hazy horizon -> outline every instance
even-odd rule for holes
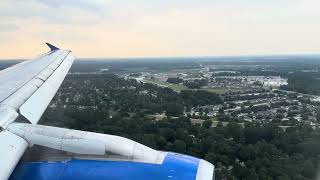
[[[252,59],[261,58],[257,60],[289,60],[292,58],[304,58],[300,60],[305,60],[317,58],[317,59],[320,58],[320,54],[282,54],[274,55],[276,54],[262,55],[257,55],[254,54],[250,55],[229,55],[223,56],[225,55],[217,56],[176,56],[168,57],[170,56],[156,57],[77,57],[76,60],[83,61],[91,61],[89,60],[98,61],[104,61],[104,60],[108,61],[117,60],[115,61],[138,60],[167,60],[165,59],[172,60],[225,60],[238,60],[242,61],[242,60],[246,61]],[[20,61],[29,60],[36,57],[35,55],[34,57],[28,58],[1,58],[0,56],[0,61]]]

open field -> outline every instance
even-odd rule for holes
[[[177,92],[179,92],[183,90],[203,90],[208,92],[222,94],[233,90],[232,90],[224,88],[212,88],[194,89],[189,89],[185,86],[181,84],[174,84],[158,80],[154,79],[145,79],[144,82],[149,83],[155,84],[162,87],[167,87]],[[235,91],[241,91],[239,90],[234,90]]]
[[[154,73],[172,74],[177,74],[181,73],[186,74],[188,75],[185,77],[192,78],[197,78],[201,77],[201,72],[200,74],[199,69],[174,69],[170,70],[156,70],[158,71],[152,70],[154,71],[150,70],[150,71]]]
[[[145,78],[144,82],[149,83],[156,84],[163,87],[167,87],[177,92],[179,92],[183,90],[187,90],[188,88],[186,86],[178,84],[174,84],[158,80],[154,79],[150,79],[146,80]]]
[[[224,93],[230,91],[228,89],[224,88],[204,88],[200,90],[204,90],[208,92],[215,93]]]
[[[255,90],[253,89],[236,89],[220,88],[203,88],[199,90],[204,90],[208,92],[215,93],[224,94],[222,93],[233,92],[240,92],[248,90]]]

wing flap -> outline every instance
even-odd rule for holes
[[[26,118],[33,124],[37,124],[39,120],[49,104],[59,88],[65,77],[73,62],[74,58],[72,55],[68,55],[58,68],[52,74],[40,87],[19,109],[21,114],[22,115]]]

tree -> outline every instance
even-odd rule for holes
[[[243,135],[243,128],[241,126],[236,123],[232,122],[231,122],[227,125],[226,129],[227,127],[227,134],[231,136],[233,139],[237,141],[240,140],[240,139]]]
[[[316,113],[316,119],[319,123],[320,121],[320,108],[317,108]]]
[[[216,154],[214,153],[209,153],[207,154],[206,154],[204,159],[214,164],[216,161]]]
[[[311,161],[310,162],[309,160],[305,162],[304,165],[304,166],[302,170],[302,175],[308,178],[313,179],[315,176],[316,168],[315,170],[314,166]]]
[[[183,110],[184,109],[182,105],[175,103],[168,103],[166,106],[166,115],[169,116],[180,116],[182,114]]]
[[[183,82],[183,79],[181,79],[178,77],[176,78],[169,78],[168,77],[167,82],[175,84],[178,84]]]
[[[172,129],[166,128],[160,128],[160,135],[166,139],[168,141],[169,141],[173,142],[175,138],[175,133]]]
[[[175,152],[184,153],[186,152],[186,143],[184,141],[180,140],[175,140],[174,145],[174,150]]]
[[[245,146],[244,146],[240,149],[239,154],[239,159],[242,161],[254,160],[256,158],[255,147],[256,146],[251,145],[247,145]]]
[[[202,125],[203,127],[208,129],[211,128],[212,125],[212,121],[210,120],[205,120]]]
[[[183,83],[184,85],[191,89],[199,89],[203,86],[207,85],[207,83],[208,83],[206,79],[203,79],[199,80],[197,79],[193,81],[187,81]]]

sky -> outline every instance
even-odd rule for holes
[[[31,58],[48,50],[43,42],[49,42],[63,48],[72,50],[77,57],[84,58],[123,57],[155,57],[200,56],[243,55],[320,53],[320,0],[314,0],[133,0],[68,0],[64,1],[58,0],[0,0],[0,59]]]

